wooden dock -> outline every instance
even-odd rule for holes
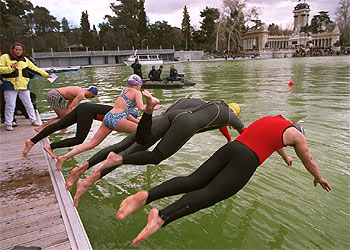
[[[16,116],[19,126],[12,131],[6,131],[3,123],[0,127],[0,249],[12,249],[17,246],[28,247],[39,247],[42,249],[52,249],[63,250],[68,249],[87,250],[92,249],[78,214],[72,203],[72,199],[69,193],[64,186],[64,178],[61,172],[56,169],[55,162],[41,147],[49,141],[45,139],[35,145],[29,153],[27,158],[22,157],[22,151],[24,147],[24,141],[32,136],[36,133],[28,120],[21,116]]]

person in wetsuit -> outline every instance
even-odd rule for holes
[[[154,81],[156,72],[155,66],[152,66],[152,68],[149,73],[148,76],[151,81]]]
[[[228,105],[222,101],[205,102],[198,99],[194,107],[183,109],[170,109],[163,115],[152,119],[152,107],[149,112],[149,99],[153,98],[148,96],[146,109],[141,119],[135,135],[132,134],[125,139],[129,144],[123,141],[99,152],[80,168],[74,168],[71,173],[66,182],[66,187],[70,190],[75,181],[90,167],[94,164],[107,158],[107,161],[100,165],[94,173],[86,179],[82,179],[78,181],[77,191],[74,198],[74,205],[77,207],[80,198],[94,182],[119,166],[124,163],[137,165],[154,164],[158,164],[178,151],[194,134],[223,127],[229,125],[241,133],[244,129],[244,125],[240,119]],[[160,141],[152,151],[145,151],[145,150],[160,140]],[[138,143],[129,146],[132,141]],[[237,114],[240,112],[237,109],[237,104],[236,109]],[[226,138],[230,140],[226,132]],[[186,100],[181,101],[186,103]]]
[[[57,157],[56,165],[57,169],[61,171],[64,161],[73,156],[80,153],[88,150],[95,147],[101,143],[113,130],[120,132],[130,133],[136,130],[139,120],[135,119],[130,116],[136,106],[137,106],[140,111],[144,111],[146,106],[143,103],[141,89],[142,83],[142,79],[137,75],[131,75],[127,80],[129,86],[123,89],[120,94],[117,98],[112,109],[106,114],[101,125],[99,129],[91,140],[77,146],[72,150],[64,155]],[[158,105],[157,108],[158,109],[163,107]],[[146,89],[144,92],[149,93]]]
[[[172,221],[193,213],[201,209],[209,207],[217,203],[234,195],[244,187],[257,169],[274,151],[278,152],[289,167],[292,163],[292,158],[287,155],[284,149],[285,146],[292,146],[305,167],[314,177],[314,185],[320,184],[322,188],[329,192],[331,188],[327,181],[322,177],[312,156],[310,153],[302,130],[300,124],[293,124],[281,116],[266,116],[254,122],[239,136],[233,141],[226,144],[218,150],[194,172],[187,176],[173,178],[147,191],[143,190],[125,199],[121,204],[117,214],[117,219],[123,219],[142,206],[164,197],[185,193],[185,195],[164,209],[153,208],[150,212],[147,225],[133,241],[134,246]]]
[[[138,60],[139,59],[135,59],[135,62],[131,64],[132,69],[133,67],[134,73],[134,74],[138,75],[142,80],[142,71],[141,67],[142,67]]]
[[[170,74],[168,78],[167,76],[167,80],[170,81],[175,81],[180,79],[180,76],[179,78],[178,73],[174,66],[175,65],[171,65],[170,68]]]
[[[53,152],[54,149],[58,148],[69,147],[77,145],[83,143],[87,136],[92,126],[93,120],[103,121],[104,117],[113,107],[109,105],[95,104],[88,102],[79,104],[76,108],[61,119],[61,120],[46,127],[35,136],[25,141],[25,147],[22,153],[25,158],[28,153],[35,144],[44,138],[55,132],[66,128],[76,123],[77,124],[76,133],[74,137],[69,138],[56,142],[44,146],[45,151],[49,153],[51,157],[56,158]],[[136,120],[138,117],[138,110],[135,108],[131,114]]]

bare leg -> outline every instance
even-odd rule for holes
[[[26,157],[27,157],[27,155],[28,153],[35,144],[29,139],[28,138],[25,142],[25,147],[22,153],[23,156]]]
[[[122,156],[118,155],[113,152],[110,152],[108,156],[106,161],[104,163],[100,164],[93,174],[88,177],[89,178],[79,180],[77,183],[77,189],[76,193],[74,197],[74,206],[78,208],[78,204],[81,197],[88,189],[91,186],[101,177],[101,170],[115,165],[119,165],[122,164]]]
[[[43,147],[46,152],[53,158],[55,159],[58,157],[54,154],[53,150],[52,150],[50,145],[46,145]]]
[[[56,168],[60,171],[62,171],[62,167],[65,161],[71,157],[75,156],[75,155],[93,148],[100,144],[112,131],[108,128],[102,123],[100,127],[94,136],[89,142],[83,143],[77,146],[72,150],[64,155],[60,156],[57,157]]]
[[[146,108],[145,113],[152,114],[155,106],[159,103],[159,100],[151,95],[149,91],[148,90],[144,90],[142,93],[144,94],[142,95],[146,97]]]
[[[87,162],[80,167],[73,168],[65,183],[66,188],[70,191],[71,191],[72,187],[74,184],[84,172],[88,169],[89,163]]]
[[[164,221],[158,214],[159,210],[156,208],[152,208],[152,209],[149,214],[148,218],[148,222],[146,226],[132,242],[133,246],[144,240],[156,232],[161,228],[164,223]]]
[[[145,205],[148,197],[148,191],[144,190],[142,190],[137,193],[128,197],[127,198],[123,200],[117,213],[117,219],[123,219],[141,207]]]
[[[77,183],[77,189],[76,193],[74,197],[73,203],[76,208],[78,207],[79,201],[82,195],[87,191],[89,187],[97,181],[100,177],[100,172],[96,172],[96,170],[92,175],[85,179],[80,179]]]

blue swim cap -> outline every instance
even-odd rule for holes
[[[92,92],[94,96],[97,96],[98,92],[98,89],[95,87],[91,87],[87,90],[91,92]]]
[[[129,84],[131,86],[136,86],[143,83],[141,77],[135,74],[132,75],[127,78],[128,85]]]

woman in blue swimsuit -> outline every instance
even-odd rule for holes
[[[135,119],[130,115],[136,106],[141,111],[145,111],[146,105],[143,103],[141,89],[142,83],[142,79],[137,75],[131,75],[127,80],[129,86],[123,90],[117,98],[112,109],[105,115],[103,122],[98,130],[92,139],[88,142],[81,144],[77,146],[72,150],[64,155],[57,157],[56,168],[61,171],[64,161],[75,155],[93,148],[100,144],[113,130],[120,132],[130,133],[136,130],[139,120]],[[161,106],[157,106],[156,109],[163,107]]]

